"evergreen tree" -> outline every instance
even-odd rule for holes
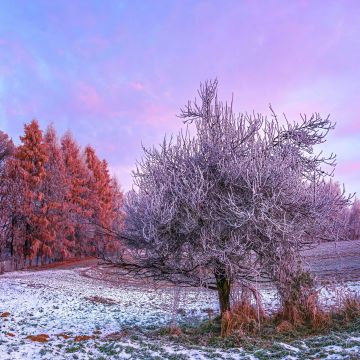
[[[23,207],[22,209],[25,221],[25,234],[23,248],[23,252],[24,260],[29,259],[31,263],[35,256],[43,258],[44,257],[52,258],[53,254],[53,246],[54,234],[51,230],[51,226],[47,217],[47,205],[43,190],[43,185],[46,174],[45,164],[48,160],[48,154],[46,146],[43,141],[43,135],[36,120],[34,120],[29,124],[25,124],[24,128],[25,134],[20,137],[22,144],[16,149],[15,158],[19,164],[20,176],[23,181]]]
[[[68,204],[68,209],[69,213],[68,224],[69,233],[67,239],[71,245],[70,250],[75,255],[79,255],[83,253],[88,253],[92,249],[87,248],[89,244],[88,240],[91,236],[91,232],[88,225],[89,223],[89,218],[93,216],[93,211],[90,205],[91,199],[91,192],[88,186],[89,180],[89,172],[81,156],[80,148],[70,133],[66,133],[61,140],[61,144],[66,173],[69,178],[70,184],[70,190],[66,200]]]
[[[57,137],[55,128],[51,125],[47,128],[44,139],[48,154],[48,159],[45,165],[46,171],[46,175],[43,184],[43,191],[45,195],[47,206],[47,216],[51,224],[51,229],[55,239],[53,252],[55,259],[63,259],[71,256],[70,250],[71,246],[66,236],[70,231],[68,211],[68,200],[70,193],[70,180],[66,170],[62,152]]]
[[[94,149],[89,146],[85,148],[86,163],[90,173],[89,182],[88,186],[91,191],[92,197],[91,206],[92,204],[92,221],[95,226],[94,238],[93,245],[95,246],[98,253],[102,253],[108,251],[111,246],[111,238],[109,235],[109,230],[111,230],[112,224],[115,218],[114,207],[114,196],[115,194],[112,187],[111,178],[109,174],[107,162],[105,160],[101,161],[97,156]]]

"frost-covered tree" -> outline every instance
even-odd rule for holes
[[[134,173],[134,189],[128,193],[125,206],[125,230],[121,236],[127,242],[132,256],[125,255],[118,260],[118,265],[142,275],[170,281],[176,284],[209,287],[218,291],[220,308],[222,314],[230,308],[230,291],[233,284],[238,283],[248,287],[254,280],[268,278],[275,282],[281,296],[286,299],[288,288],[301,267],[300,250],[325,236],[331,237],[326,219],[348,201],[342,193],[324,192],[324,180],[329,173],[326,169],[334,166],[334,156],[325,157],[314,152],[314,146],[323,143],[327,134],[334,126],[328,118],[323,119],[318,113],[310,117],[302,116],[299,123],[291,123],[285,119],[281,122],[272,110],[271,119],[258,114],[234,114],[232,104],[222,103],[217,96],[217,81],[204,83],[199,90],[200,102],[188,103],[179,115],[189,127],[170,140],[165,139],[159,148],[144,149],[144,156]]]
[[[360,239],[360,200],[356,199],[353,204],[350,210],[349,217],[348,226],[349,238],[352,240],[356,240]]]
[[[8,214],[8,201],[7,203],[9,191],[6,175],[7,161],[14,155],[15,147],[12,141],[5,132],[0,131],[0,262],[4,255],[7,246],[8,240],[8,232],[10,224]]]
[[[6,159],[10,157],[14,154],[15,148],[13,142],[5,132],[0,131],[0,167],[1,173],[2,173]]]

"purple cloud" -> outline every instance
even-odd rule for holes
[[[326,146],[325,150],[335,149],[339,156],[339,167],[336,175],[352,191],[360,190],[360,180],[346,170],[349,162],[355,165],[359,160],[358,152],[346,144],[360,143],[360,105],[358,99],[360,79],[360,5],[358,1],[329,1],[325,2],[295,1],[169,1],[148,2],[140,1],[82,1],[72,2],[39,0],[26,3],[16,0],[0,3],[0,126],[16,140],[21,133],[23,124],[36,117],[44,127],[52,121],[60,133],[70,129],[83,145],[91,144],[106,158],[126,189],[131,185],[130,169],[141,155],[141,142],[149,146],[160,142],[164,133],[176,131],[181,127],[181,121],[175,117],[181,106],[194,97],[200,81],[217,76],[220,82],[220,95],[229,99],[234,92],[237,110],[267,112],[269,102],[279,114],[284,111],[294,120],[300,112],[320,111],[324,116],[330,113],[338,125]]]

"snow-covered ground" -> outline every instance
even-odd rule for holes
[[[261,359],[267,358],[300,359],[314,358],[342,359],[355,358],[360,352],[360,328],[358,333],[315,338],[295,342],[291,344],[276,343],[269,349],[255,349],[251,352],[240,349],[232,349],[224,350],[194,346],[189,347],[152,340],[141,335],[140,329],[157,329],[162,326],[170,324],[172,319],[174,290],[170,288],[152,289],[148,287],[110,282],[83,276],[84,269],[71,269],[67,270],[49,270],[32,272],[28,271],[10,273],[0,276],[0,360],[31,359],[193,359]],[[179,308],[177,317],[179,322],[195,322],[207,316],[208,308],[217,311],[217,295],[209,290],[181,290]],[[262,294],[265,305],[268,309],[276,307],[276,300],[271,290],[264,290]],[[43,343],[32,340],[26,337],[41,334],[48,335],[48,341]],[[324,299],[328,302],[336,301],[336,295],[323,290]],[[349,287],[350,291],[358,291],[358,283],[350,283]],[[139,336],[134,336],[134,327],[139,327]],[[78,336],[90,336],[86,341]],[[131,335],[126,331],[132,327]]]

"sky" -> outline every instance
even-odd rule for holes
[[[218,78],[220,98],[230,98],[233,93],[237,110],[269,113],[269,103],[278,114],[286,113],[290,120],[298,121],[300,113],[329,115],[338,125],[323,146],[325,153],[335,152],[338,156],[335,179],[344,184],[349,192],[360,192],[360,1],[306,1],[186,0],[105,0],[44,0],[0,0],[0,130],[5,131],[18,143],[24,124],[36,118],[44,128],[52,122],[60,134],[70,130],[82,146],[93,145],[101,157],[108,160],[111,170],[118,178],[125,191],[132,187],[131,170],[142,155],[142,145],[151,146],[159,144],[165,134],[177,132],[183,125],[177,115],[181,107],[194,97],[201,81]]]

